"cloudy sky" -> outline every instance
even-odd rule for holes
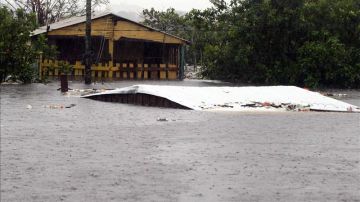
[[[110,3],[106,6],[97,9],[97,11],[104,11],[113,12],[119,14],[124,17],[137,21],[142,20],[141,15],[142,10],[146,8],[150,8],[154,7],[157,10],[165,10],[171,7],[175,8],[177,11],[184,12],[189,11],[194,8],[199,9],[205,9],[213,5],[207,0],[109,0]],[[7,0],[7,2],[13,3],[14,0]],[[85,0],[78,0],[81,2],[85,2]],[[0,0],[1,4],[4,0]]]
[[[119,14],[124,17],[137,21],[142,21],[141,15],[142,9],[148,8],[148,9],[153,7],[157,10],[165,10],[171,7],[175,8],[177,11],[184,12],[189,11],[194,8],[199,9],[205,9],[211,6],[210,0],[109,0],[110,3],[104,8],[99,9],[113,12]]]
[[[110,0],[110,4],[108,7],[115,11],[117,10],[126,11],[131,11],[136,12],[145,8],[149,8],[153,7],[157,9],[158,10],[164,10],[170,7],[174,7],[177,10],[184,11],[188,11],[192,9],[192,8],[203,9],[207,8],[207,7],[211,6],[211,3],[207,0]]]

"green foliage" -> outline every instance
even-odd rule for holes
[[[24,66],[16,75],[15,79],[19,80],[26,84],[29,83],[33,82],[34,79],[36,75],[36,72],[34,68],[30,66]]]
[[[149,26],[154,28],[183,38],[193,42],[195,34],[195,28],[193,25],[193,20],[190,15],[193,13],[183,14],[177,12],[174,8],[170,8],[164,11],[158,11],[153,8],[149,9],[143,9],[142,15],[144,19],[142,23]],[[197,49],[198,43],[192,43],[195,44],[187,48],[187,53],[192,56]],[[192,62],[192,58],[190,58],[190,62]]]
[[[271,0],[253,0],[239,1],[233,0],[225,10],[217,16],[215,21],[223,36],[215,38],[215,43],[208,45],[205,49],[206,62],[203,75],[212,78],[228,80],[236,80],[244,83],[267,84],[287,84],[311,87],[360,87],[359,61],[360,47],[360,6],[357,0],[318,0],[314,1],[306,0],[287,1]]]
[[[59,61],[58,66],[59,64],[59,73],[62,74],[67,75],[71,74],[71,73],[73,70],[73,66],[71,65],[67,62],[63,61]]]
[[[3,82],[8,76],[12,76],[13,79],[17,79],[25,83],[28,83],[33,81],[36,74],[36,65],[37,59],[42,51],[46,51],[46,54],[50,54],[54,47],[46,47],[44,37],[40,37],[32,42],[31,36],[31,32],[37,27],[35,15],[26,13],[20,9],[14,12],[5,7],[0,7],[0,78]]]
[[[176,12],[174,8],[170,8],[165,11],[158,11],[153,8],[149,9],[144,9],[142,14],[144,19],[143,24],[144,24],[162,31],[164,31],[168,33],[180,36],[182,36],[186,35],[185,30],[187,27],[186,20],[183,15],[180,14]]]
[[[290,1],[280,0],[233,0],[228,3],[222,0],[212,0],[213,7],[201,11],[196,9],[179,17],[173,9],[162,12],[153,10],[145,12],[159,17],[150,18],[146,15],[151,21],[144,22],[160,29],[164,28],[163,24],[172,24],[173,28],[165,30],[175,34],[179,34],[192,42],[191,46],[187,49],[188,53],[187,61],[191,63],[201,60],[203,65],[202,75],[207,78],[235,81],[244,83],[268,85],[280,84],[313,87],[345,87],[360,88],[360,4],[358,0],[294,0]],[[179,29],[185,29],[185,32],[180,32]]]
[[[57,51],[57,47],[54,45],[48,45],[47,38],[43,35],[38,35],[36,39],[32,41],[32,45],[35,50],[40,51],[41,54],[43,58],[54,60],[58,57],[56,56],[60,53]]]

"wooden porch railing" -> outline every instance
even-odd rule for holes
[[[154,80],[175,80],[179,79],[179,67],[175,64],[145,64],[123,63],[118,63],[111,66],[108,64],[100,64],[92,66],[92,77],[97,79],[120,80],[126,80],[124,79],[133,80],[137,79],[140,80],[145,80],[149,79]],[[40,74],[42,77],[47,76],[51,77],[55,77],[59,76],[59,62],[55,60],[43,60],[40,64]],[[83,79],[85,66],[81,64],[80,60],[76,62],[73,66],[73,71],[70,78],[77,80],[78,79]]]

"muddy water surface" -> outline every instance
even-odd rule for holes
[[[263,113],[207,112],[153,108],[101,102],[74,97],[64,96],[57,91],[59,83],[42,84],[1,86],[1,194],[1,201],[360,201],[360,114],[336,113],[298,113],[294,112],[278,113]],[[360,91],[330,91],[348,95],[336,98],[360,106]],[[137,84],[137,82],[123,82],[92,85],[93,88],[113,88]],[[164,82],[160,84],[208,86],[209,85],[221,85],[205,82],[187,81],[185,82]],[[48,105],[69,106],[76,103],[76,107],[51,109]],[[71,88],[85,88],[81,83],[70,83]],[[156,121],[160,117],[168,118],[167,122]],[[159,82],[148,82],[145,84],[159,84]]]

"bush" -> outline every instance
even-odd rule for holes
[[[208,19],[215,18],[210,25],[216,30],[205,30],[204,32],[212,35],[210,42],[204,48],[204,61],[203,76],[213,79],[236,80],[243,83],[264,84],[268,85],[279,84],[305,86],[314,88],[319,87],[343,87],[360,88],[360,3],[355,0],[321,1],[300,0],[288,1],[271,1],[263,0],[255,1],[251,0],[235,1],[228,5],[221,4],[221,8],[216,6],[202,13],[203,24],[210,24]],[[209,11],[213,11],[213,15],[209,16]]]
[[[35,15],[27,13],[20,9],[12,11],[5,7],[0,7],[0,81],[4,81],[9,75],[22,81],[25,83],[29,83],[33,81],[37,75],[35,70],[32,66],[36,63],[41,52],[51,55],[55,48],[47,46],[45,38],[41,36],[33,40],[31,38],[31,32],[37,27],[35,17]]]

